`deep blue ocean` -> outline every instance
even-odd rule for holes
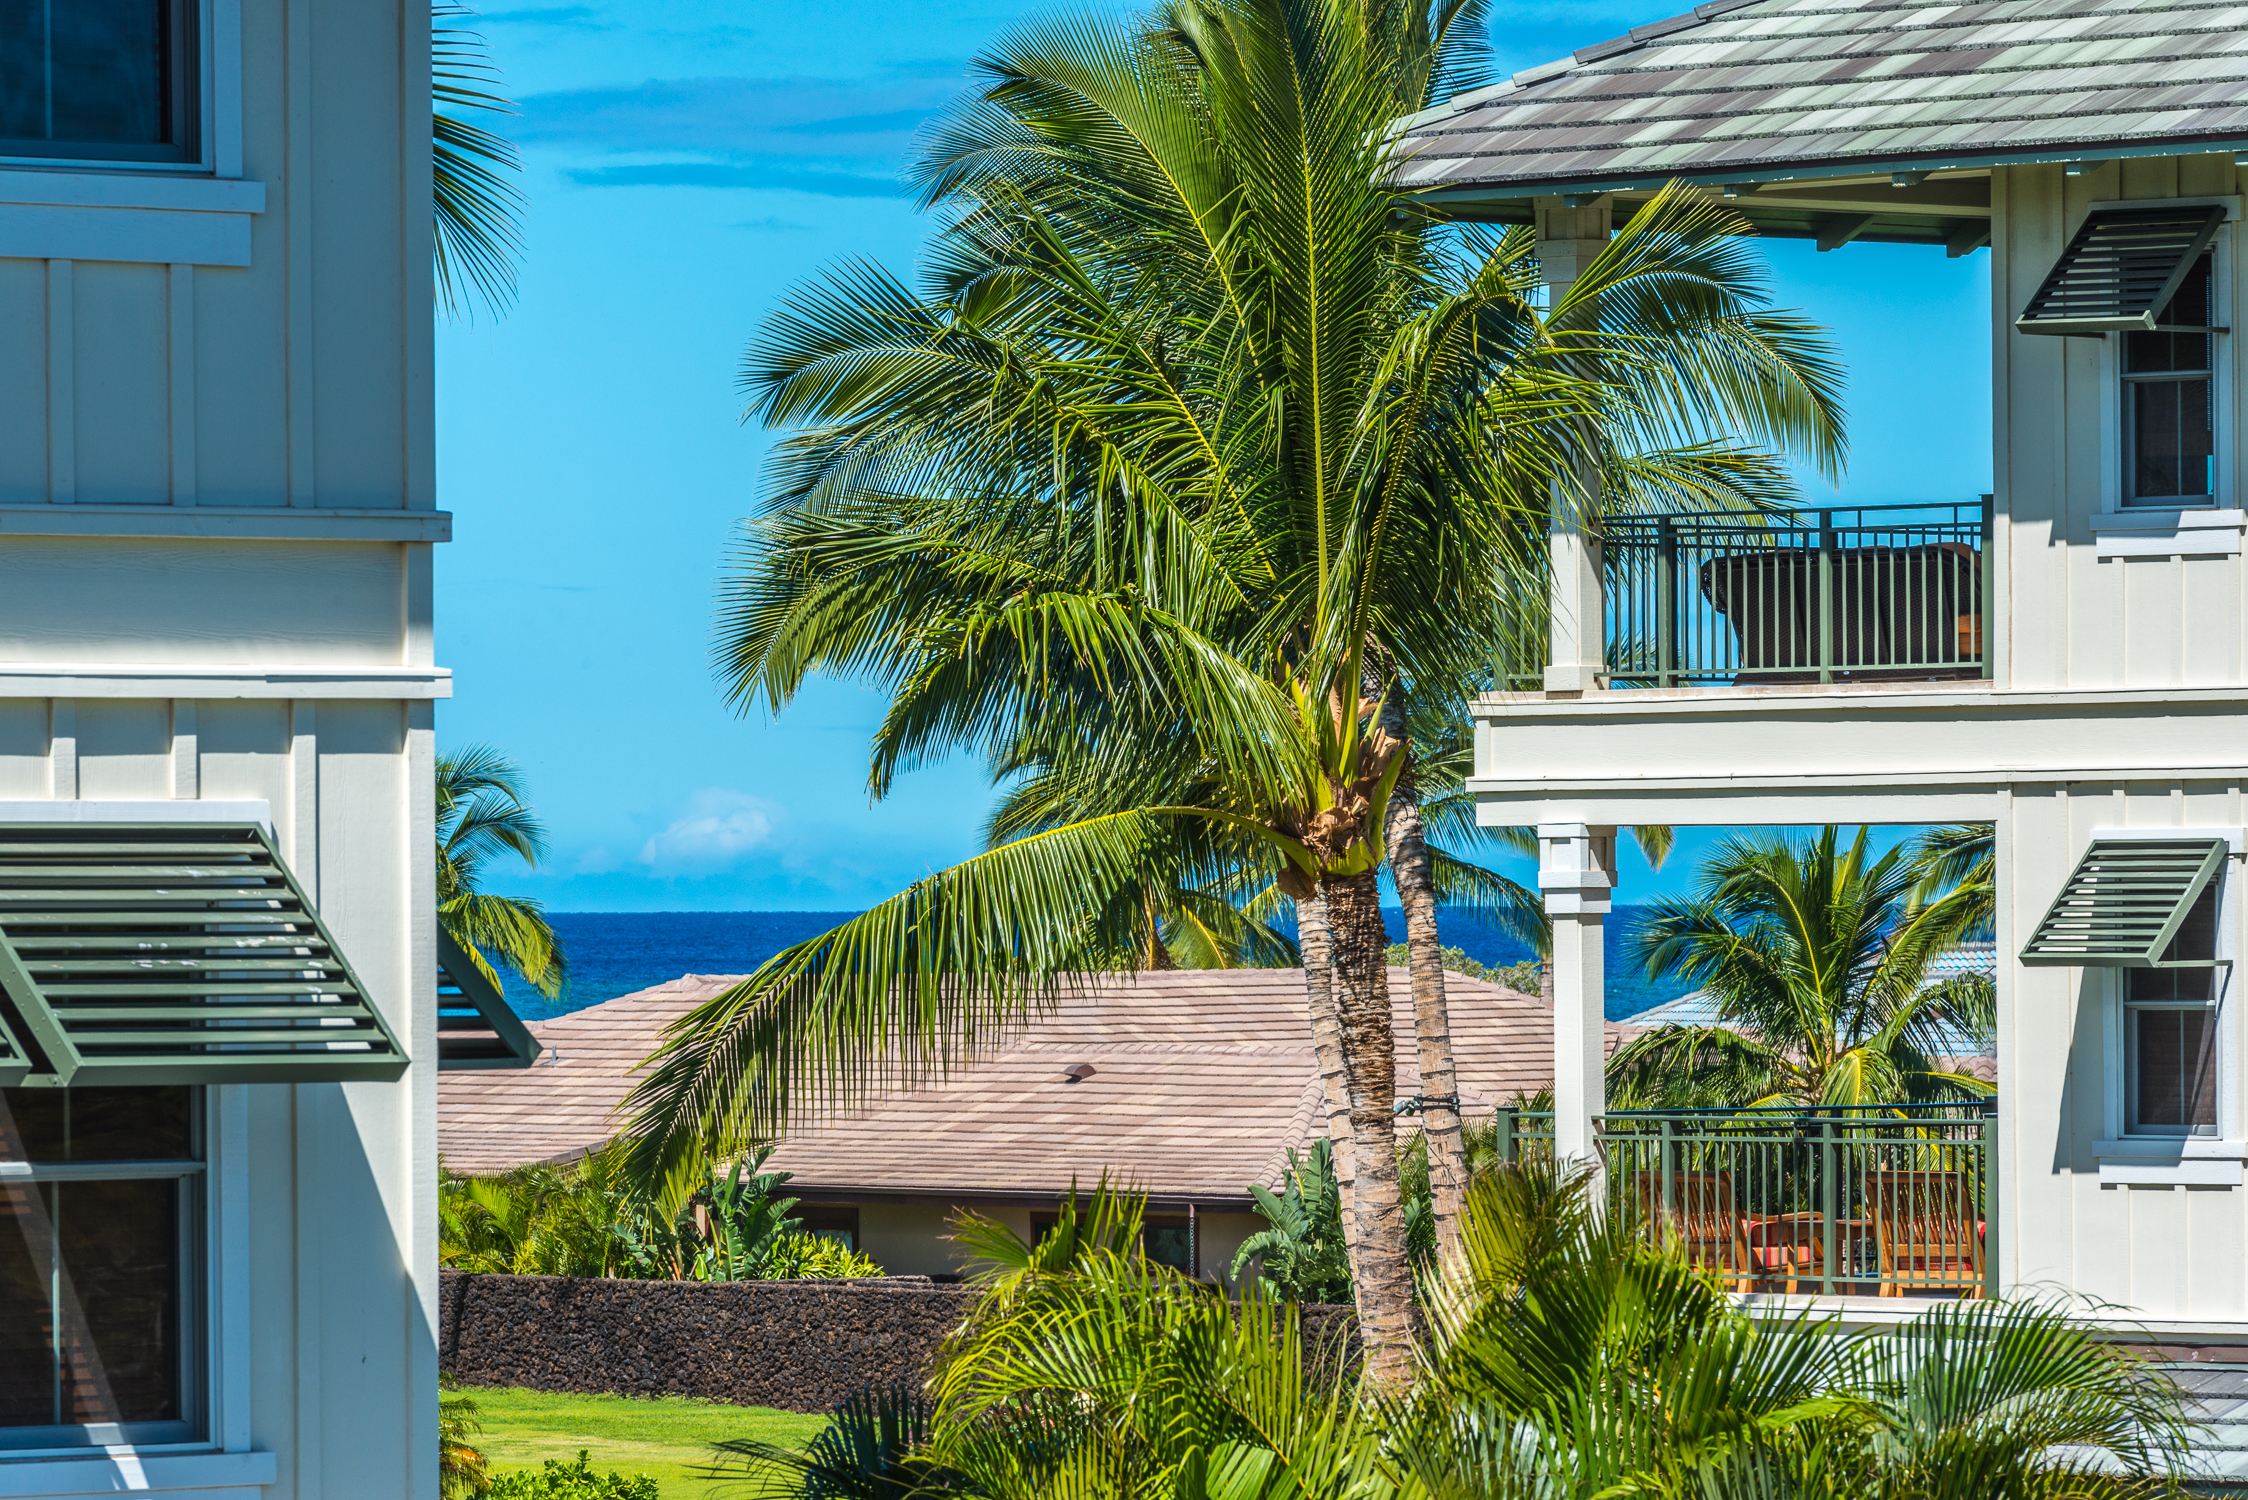
[[[742,974],[794,942],[819,935],[855,913],[841,912],[742,911],[626,913],[558,912],[548,914],[568,957],[571,976],[560,997],[550,1002],[510,975],[506,994],[521,1016],[533,1020],[551,1018],[689,974]],[[1624,946],[1639,909],[1618,905],[1606,925],[1606,1013],[1616,1020],[1676,997],[1685,987],[1671,982],[1651,986],[1625,955]],[[1444,942],[1487,964],[1510,964],[1529,956],[1526,948],[1463,915],[1439,922]],[[1404,936],[1401,911],[1385,912],[1393,941]]]

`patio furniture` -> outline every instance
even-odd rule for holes
[[[1754,1266],[1748,1245],[1746,1219],[1737,1211],[1730,1173],[1682,1171],[1669,1173],[1667,1200],[1661,1174],[1646,1170],[1635,1175],[1638,1202],[1649,1223],[1680,1242],[1694,1267],[1726,1272],[1736,1292],[1751,1290]]]
[[[1983,1228],[1975,1181],[1965,1172],[1908,1170],[1869,1170],[1865,1184],[1867,1214],[1873,1222],[1879,1254],[1881,1282],[1879,1295],[1890,1298],[1951,1290],[1962,1297],[1981,1297],[1985,1287]]]

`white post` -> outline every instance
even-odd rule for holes
[[[1554,1002],[1554,1117],[1556,1161],[1561,1164],[1587,1164],[1600,1169],[1594,1118],[1605,1110],[1605,1065],[1603,936],[1613,885],[1614,827],[1567,823],[1542,823],[1537,827],[1541,853],[1539,885],[1551,923]]]
[[[1575,694],[1597,689],[1604,664],[1604,605],[1598,520],[1601,499],[1600,478],[1595,466],[1582,462],[1573,475],[1555,480],[1549,511],[1551,562],[1549,607],[1550,653],[1543,680],[1546,692]],[[1536,246],[1541,276],[1556,301],[1580,279],[1585,268],[1610,239],[1611,199],[1600,194],[1575,204],[1557,197],[1535,199]]]

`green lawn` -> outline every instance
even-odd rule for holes
[[[720,1441],[747,1438],[796,1447],[809,1439],[826,1424],[827,1417],[729,1405],[685,1397],[638,1398],[512,1389],[475,1388],[463,1391],[475,1401],[483,1432],[472,1440],[498,1472],[536,1467],[547,1458],[574,1460],[580,1448],[589,1450],[592,1465],[599,1471],[642,1472],[656,1476],[664,1500],[699,1500],[707,1494],[722,1495],[733,1486],[715,1485],[696,1471],[713,1460],[712,1445]]]

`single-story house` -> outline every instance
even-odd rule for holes
[[[767,1168],[789,1171],[808,1226],[846,1238],[893,1274],[958,1275],[963,1266],[948,1221],[968,1208],[1033,1235],[1073,1189],[1088,1190],[1106,1173],[1149,1195],[1150,1251],[1204,1277],[1224,1276],[1240,1243],[1260,1228],[1249,1186],[1279,1187],[1289,1149],[1304,1150],[1317,1131],[1321,1092],[1298,969],[1148,972],[1066,998],[994,1054],[933,1086],[879,1099],[851,1116],[813,1123],[784,1141]],[[448,1073],[440,1083],[439,1148],[448,1169],[472,1175],[577,1159],[612,1139],[637,1067],[670,1023],[741,977],[692,975],[531,1027],[546,1053],[527,1071]],[[1552,1083],[1552,1008],[1537,998],[1455,974],[1446,978],[1462,1106],[1471,1117]],[[1418,1092],[1407,975],[1392,970],[1400,1099]],[[1610,1026],[1610,1050],[1627,1031]]]

